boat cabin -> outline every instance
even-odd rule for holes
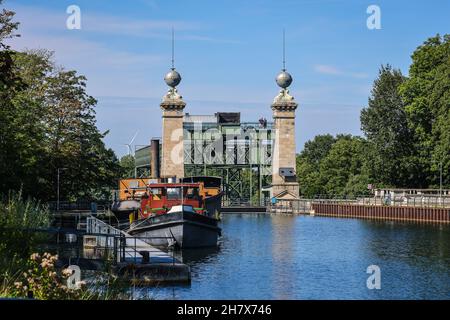
[[[142,218],[146,218],[152,215],[163,214],[168,212],[172,206],[183,204],[192,206],[196,212],[202,214],[205,212],[204,203],[204,198],[205,192],[203,183],[155,183],[147,186],[146,193],[141,198],[141,210],[140,214]]]

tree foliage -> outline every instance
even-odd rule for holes
[[[120,164],[122,171],[122,178],[127,178],[134,177],[135,172],[135,160],[134,156],[130,155],[126,155],[120,158]]]
[[[73,200],[81,198],[104,197],[108,196],[108,188],[114,188],[121,173],[119,162],[112,150],[105,147],[103,139],[108,132],[101,133],[96,126],[95,112],[96,100],[86,92],[86,78],[75,71],[56,66],[53,60],[53,53],[46,50],[33,50],[22,52],[11,51],[5,44],[1,42],[0,61],[0,177],[0,193],[21,189],[24,194],[34,196],[44,200],[55,199],[57,186],[57,172],[60,171],[60,183],[61,199]],[[18,24],[11,21],[14,13],[4,10],[0,14],[0,41],[13,37]]]
[[[418,184],[425,186],[439,186],[439,164],[442,163],[444,185],[450,185],[450,55],[450,35],[440,36],[438,35],[429,39],[416,49],[412,56],[412,63],[409,70],[409,77],[400,88],[400,92],[405,102],[405,108],[409,127],[413,130],[416,153],[413,159],[420,166],[419,170],[421,174],[416,177]]]
[[[9,46],[4,43],[4,40],[20,36],[14,33],[18,29],[19,23],[20,22],[14,22],[13,20],[15,13],[11,11],[4,8],[0,11],[0,48],[1,50],[5,49],[9,49]],[[0,0],[0,5],[2,4],[3,0]]]
[[[368,106],[361,111],[361,128],[367,138],[368,146],[367,150],[369,158],[368,165],[369,173],[372,178],[372,182],[379,186],[386,186],[409,187],[416,186],[416,172],[418,172],[418,166],[411,160],[414,153],[414,137],[408,124],[404,101],[399,93],[399,87],[404,83],[405,79],[400,70],[393,69],[390,65],[381,67],[378,78],[374,82],[373,88],[369,99]]]
[[[297,173],[301,194],[310,197],[321,194],[332,195],[349,195],[367,192],[367,183],[380,187],[415,188],[438,187],[440,166],[442,166],[443,187],[450,187],[450,35],[440,36],[438,35],[429,39],[416,49],[413,55],[408,77],[403,76],[399,70],[393,68],[389,65],[381,66],[378,77],[374,82],[368,105],[361,112],[361,128],[366,138],[339,135],[335,138],[329,135],[320,135],[305,144],[305,148],[297,157]]]
[[[297,170],[297,175],[300,186],[300,190],[302,194],[311,197],[315,195],[326,193],[320,180],[320,163],[328,154],[332,146],[336,141],[336,138],[328,134],[326,135],[318,135],[312,140],[305,143],[304,150],[298,155],[296,160]]]
[[[363,194],[367,192],[367,188],[368,178],[365,165],[364,166],[366,142],[362,138],[349,135],[339,135],[336,137],[329,135],[320,135],[305,144],[305,148],[297,157],[297,176],[299,181],[301,194],[308,197],[321,196],[325,197],[349,195],[350,194]]]

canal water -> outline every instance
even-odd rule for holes
[[[191,266],[192,280],[191,285],[176,285],[134,289],[135,297],[151,297],[155,299],[450,299],[450,230],[449,226],[347,219],[300,216],[273,216],[261,214],[224,214],[221,224],[223,236],[218,250],[190,250],[181,253],[184,262]],[[367,289],[368,276],[367,269],[371,264],[380,267],[380,289]]]

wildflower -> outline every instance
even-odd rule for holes
[[[22,286],[22,282],[16,282],[15,281],[14,286],[18,289]]]
[[[32,261],[35,261],[39,259],[40,257],[41,256],[37,253],[33,253],[30,258]]]
[[[72,275],[73,274],[73,270],[69,269],[63,269],[62,271],[62,275],[66,277],[68,277]]]

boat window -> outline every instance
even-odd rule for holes
[[[187,188],[186,195],[187,198],[190,199],[197,199],[199,195],[199,191],[198,188]]]
[[[161,195],[162,193],[162,189],[160,188],[151,188],[150,191],[153,195]]]
[[[139,182],[137,181],[129,181],[129,188],[138,188],[139,186]]]
[[[150,193],[151,193],[153,197],[151,197],[155,200],[160,200],[162,195],[162,189],[160,188],[152,188],[150,189]]]
[[[181,189],[179,188],[167,188],[167,199],[169,200],[173,200],[180,199],[181,197],[180,193]]]

